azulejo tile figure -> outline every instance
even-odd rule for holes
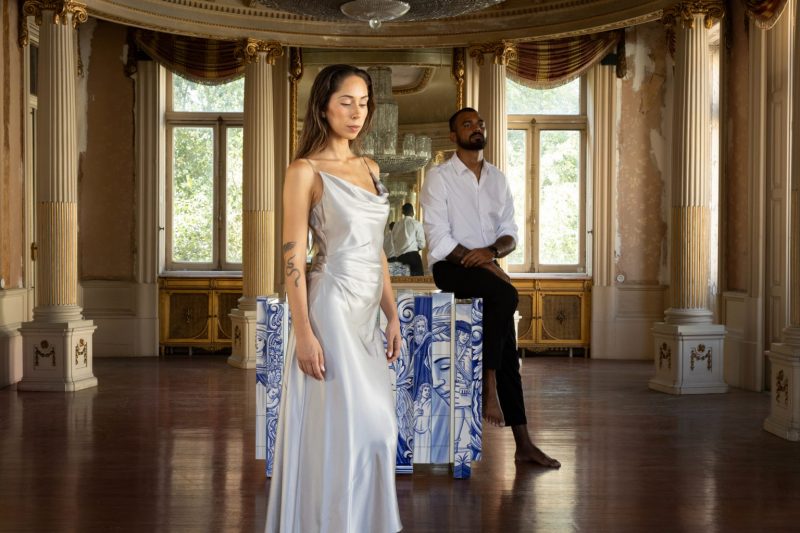
[[[272,475],[274,456],[274,450],[283,380],[285,357],[285,349],[290,323],[288,305],[276,298],[259,297],[257,301],[256,345],[257,350],[256,371],[257,381],[257,423],[256,434],[257,452],[261,439],[265,446],[266,472],[268,477]]]
[[[453,374],[454,378],[453,397],[453,420],[454,478],[469,478],[471,474],[471,462],[480,458],[481,446],[481,389],[482,373],[481,362],[482,334],[481,321],[482,317],[481,300],[471,303],[457,303],[455,316]],[[473,316],[473,310],[476,310],[476,321]]]
[[[414,298],[412,294],[398,294],[397,301],[398,314],[401,327],[401,353],[397,360],[390,366],[393,375],[392,380],[395,387],[396,409],[398,428],[398,440],[396,469],[397,473],[411,473],[413,469],[414,431],[414,403],[413,399],[414,371],[410,351],[412,346],[413,330],[412,320],[414,316]],[[381,331],[385,331],[385,323],[381,326]]]
[[[453,327],[453,295],[449,293],[434,293],[430,298],[430,316],[432,343],[429,351],[432,390],[431,411],[431,436],[430,463],[437,464],[449,464],[451,460],[452,443],[451,434],[451,410],[453,391],[453,351],[451,347],[451,342]]]

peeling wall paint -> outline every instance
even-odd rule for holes
[[[85,149],[81,156],[81,180],[79,184],[79,255],[81,280],[101,280],[132,281],[134,277],[135,204],[134,107],[134,81],[125,75],[120,55],[126,43],[126,27],[108,22],[97,20],[88,43],[82,45],[81,52],[89,54],[84,63],[86,108],[82,120],[85,133]]]
[[[666,244],[667,232],[665,198],[668,182],[671,142],[670,114],[671,76],[668,72],[668,52],[666,48],[663,25],[656,22],[638,26],[628,30],[626,46],[629,71],[628,77],[622,81],[620,89],[619,157],[617,209],[618,213],[617,258],[617,274],[625,275],[625,283],[642,284],[662,284],[667,278]]]

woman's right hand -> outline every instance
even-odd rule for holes
[[[297,336],[296,343],[296,357],[301,371],[310,376],[319,380],[323,380],[325,371],[324,361],[324,357],[321,346],[315,335],[309,331],[309,333]]]

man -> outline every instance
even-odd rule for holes
[[[534,445],[528,433],[516,345],[513,316],[518,302],[518,296],[507,275],[497,264],[496,259],[510,254],[516,247],[517,228],[514,218],[513,200],[506,177],[494,166],[484,160],[483,151],[486,144],[485,124],[476,110],[464,107],[450,118],[450,138],[457,146],[456,154],[447,161],[429,172],[421,193],[421,201],[425,214],[424,226],[429,246],[429,261],[437,287],[444,291],[455,293],[456,298],[482,297],[484,302],[484,370],[483,411],[485,420],[496,426],[511,425],[516,444],[515,460],[536,463],[558,469],[561,463],[545,454]]]
[[[396,260],[409,266],[411,276],[419,276],[423,275],[423,269],[421,257],[419,251],[425,247],[425,238],[423,226],[420,222],[414,219],[414,208],[412,204],[407,203],[402,206],[403,218],[395,224],[392,230],[392,236],[393,250],[396,256]]]

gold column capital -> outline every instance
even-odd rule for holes
[[[699,15],[704,15],[704,24],[706,29],[710,29],[714,23],[722,19],[725,13],[724,1],[720,0],[684,0],[664,9],[662,17],[662,21],[668,28],[673,27],[680,21],[687,28],[694,29],[694,16]]]
[[[72,15],[72,22],[74,27],[88,20],[88,15],[85,3],[71,0],[25,0],[22,11],[23,17],[34,16],[38,26],[41,25],[43,12],[48,11],[54,12],[53,19],[53,24],[66,24],[69,20],[68,15]]]
[[[236,57],[243,58],[246,63],[258,62],[264,53],[267,64],[274,65],[277,58],[283,56],[284,52],[283,47],[279,42],[259,40],[258,39],[248,38],[241,44],[237,48],[235,52]]]
[[[509,61],[516,58],[517,54],[517,49],[515,43],[508,41],[502,41],[497,43],[485,43],[477,45],[473,45],[469,47],[469,56],[473,58],[478,66],[483,66],[484,62],[484,56],[487,54],[492,54],[494,58],[494,64],[507,66]]]

